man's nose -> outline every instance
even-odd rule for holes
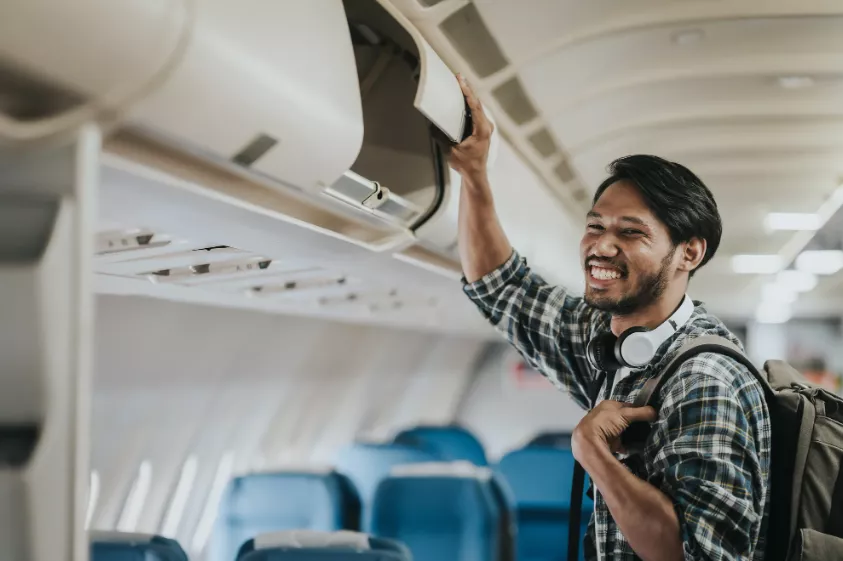
[[[598,239],[593,248],[593,255],[600,257],[615,257],[619,252],[619,250],[612,235],[603,235]]]

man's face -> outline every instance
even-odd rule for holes
[[[587,216],[586,231],[581,241],[581,260],[584,268],[586,284],[585,299],[588,304],[616,315],[628,315],[657,301],[674,277],[677,267],[675,263],[676,249],[671,240],[667,227],[650,211],[636,187],[626,181],[619,181],[607,188]]]

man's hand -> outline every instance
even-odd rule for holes
[[[449,162],[452,168],[459,172],[463,179],[470,182],[486,179],[486,170],[491,138],[494,128],[493,123],[486,117],[482,106],[462,75],[458,75],[460,85],[472,114],[473,128],[472,134],[458,145],[452,148],[449,157]]]
[[[572,450],[576,459],[585,466],[589,457],[596,451],[607,450],[613,454],[621,450],[620,436],[623,432],[632,422],[639,421],[653,422],[657,416],[656,411],[651,407],[633,407],[628,404],[610,400],[606,400],[597,405],[583,418],[573,432],[572,443]]]
[[[636,554],[645,561],[677,561],[684,558],[682,540],[678,516],[671,499],[660,490],[629,471],[613,454],[621,449],[619,436],[634,421],[654,421],[658,415],[652,407],[633,407],[629,404],[606,400],[602,402],[588,413],[574,430],[572,441],[573,454],[589,475],[623,534]]]

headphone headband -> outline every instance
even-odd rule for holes
[[[694,310],[694,303],[686,293],[679,306],[670,317],[657,327],[651,330],[641,327],[633,327],[624,331],[619,337],[615,338],[611,333],[598,335],[589,342],[587,350],[587,357],[592,366],[601,370],[617,370],[623,367],[640,368],[646,366],[652,360],[660,346],[682,326],[690,320]]]

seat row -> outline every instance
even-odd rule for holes
[[[234,561],[349,561],[412,561],[412,555],[406,546],[396,541],[376,538],[361,533],[348,531],[320,532],[309,530],[294,530],[262,534],[249,540],[241,546]],[[90,538],[90,561],[188,561],[188,557],[178,542],[160,536],[114,532],[94,532]]]
[[[267,542],[291,546],[289,531],[313,546],[324,535],[340,541],[354,535],[358,549],[388,560],[399,553],[390,549],[394,543],[409,549],[415,561],[431,561],[445,558],[461,561],[564,561],[567,548],[567,520],[573,459],[570,449],[564,448],[564,436],[541,435],[526,447],[506,454],[496,466],[487,466],[485,452],[475,437],[459,427],[422,427],[400,434],[392,444],[354,444],[337,455],[337,469],[281,471],[236,477],[229,485],[221,505],[210,549],[209,561],[231,561],[244,555],[244,547],[255,549],[258,560],[281,555],[276,547],[263,547]],[[585,531],[591,505],[587,505],[581,532]],[[372,540],[369,549],[362,548],[363,539]]]

